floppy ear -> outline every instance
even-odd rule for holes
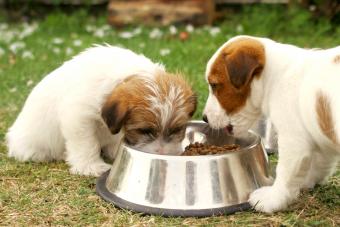
[[[192,103],[193,107],[191,111],[189,112],[189,116],[192,117],[196,111],[197,107],[198,100],[197,102],[198,97],[196,93],[194,94],[193,95],[189,97],[188,102]]]
[[[239,89],[248,83],[253,77],[261,72],[263,68],[263,66],[259,61],[259,60],[256,56],[246,52],[246,51],[239,50],[229,55],[224,56],[224,57],[227,73],[229,75],[229,79],[231,83],[235,88]]]
[[[122,102],[109,100],[103,107],[102,110],[102,114],[101,114],[104,121],[106,123],[112,134],[117,134],[121,129],[127,119],[129,114],[129,110],[127,106],[123,103]]]

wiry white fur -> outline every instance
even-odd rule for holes
[[[176,87],[174,84],[172,87],[171,85],[169,92],[167,96],[163,97],[163,99],[155,98],[155,96],[158,97],[164,96],[164,94],[162,95],[160,91],[153,89],[154,90],[155,90],[154,96],[147,97],[148,101],[149,99],[151,103],[151,110],[158,113],[161,117],[162,116],[161,120],[161,124],[162,128],[165,128],[167,124],[171,119],[174,115],[179,115],[181,116],[187,114],[185,110],[184,109],[184,105],[183,92],[184,92],[180,87]],[[174,108],[174,106],[176,106],[179,108]]]
[[[319,90],[325,93],[330,99],[335,132],[338,137],[336,141],[340,141],[340,64],[334,62],[334,58],[340,54],[340,47],[326,50],[309,50],[290,45],[275,42],[270,39],[242,36],[255,39],[262,43],[265,49],[265,56],[266,62],[262,73],[259,79],[253,79],[251,86],[251,93],[245,106],[235,115],[228,116],[212,93],[210,92],[204,112],[208,116],[209,122],[213,127],[224,127],[231,122],[234,127],[234,133],[237,135],[248,129],[257,118],[263,113],[272,121],[278,133],[279,158],[274,185],[267,187],[263,187],[255,191],[250,195],[249,202],[256,210],[269,213],[285,209],[298,195],[301,188],[312,188],[316,184],[325,182],[334,171],[340,155],[340,145],[334,143],[322,133],[317,121],[316,108],[316,95]],[[207,65],[207,77],[212,63],[222,49],[221,47],[214,55]],[[222,46],[229,45],[240,37],[235,37],[227,42]]]
[[[112,135],[101,118],[101,109],[107,95],[113,90],[115,86],[127,77],[133,75],[142,75],[150,78],[160,72],[164,73],[164,67],[151,61],[142,55],[138,55],[129,50],[110,46],[97,46],[87,50],[79,55],[68,61],[45,77],[32,91],[28,97],[22,110],[15,122],[10,128],[6,136],[9,150],[8,155],[22,161],[35,161],[66,160],[71,167],[71,172],[81,174],[98,176],[111,167],[100,158],[100,148],[112,158],[121,143],[122,133]]]
[[[150,103],[150,110],[160,116],[161,116],[161,129],[165,130],[170,121],[175,121],[179,118],[186,117],[187,113],[185,109],[185,103],[184,96],[182,88],[175,85],[176,84],[170,85],[170,90],[166,96],[161,92],[160,87],[155,84],[155,81],[146,81],[147,87],[153,92],[152,96],[147,96],[146,98]],[[180,143],[169,143],[165,141],[160,137],[148,144],[143,145],[139,144],[135,147],[144,151],[148,150],[152,153],[177,155],[182,152],[181,145]],[[161,98],[155,98],[157,97],[163,97]]]

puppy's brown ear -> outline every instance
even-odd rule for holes
[[[192,94],[194,95],[190,96],[188,102],[192,104],[191,106],[191,110],[189,112],[189,116],[192,117],[196,111],[198,102],[197,98],[198,100],[197,94]]]
[[[229,79],[231,83],[235,88],[239,89],[250,82],[250,81],[254,76],[259,75],[262,71],[263,67],[263,63],[262,56],[252,51],[240,49],[228,55],[224,56],[227,74],[229,75]]]
[[[129,112],[128,106],[121,102],[117,101],[110,100],[103,106],[102,110],[102,114],[101,114],[104,121],[106,123],[112,134],[117,134],[121,129],[124,124],[128,118]]]

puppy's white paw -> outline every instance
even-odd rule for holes
[[[98,162],[90,164],[89,164],[85,166],[72,166],[70,170],[71,174],[77,174],[82,175],[93,176],[97,177],[111,168],[111,165],[108,164],[104,162]]]
[[[291,200],[288,195],[287,191],[285,189],[281,189],[273,186],[267,186],[258,189],[251,193],[248,201],[253,208],[258,211],[267,213],[271,213],[282,210],[286,209]]]

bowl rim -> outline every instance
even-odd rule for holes
[[[218,157],[222,157],[225,156],[238,154],[242,153],[249,152],[255,147],[261,144],[261,138],[258,134],[251,130],[247,130],[249,131],[247,133],[252,135],[253,137],[254,135],[254,141],[247,146],[244,147],[239,150],[222,154],[202,155],[185,156],[179,155],[167,155],[151,153],[146,152],[130,147],[132,146],[126,145],[123,141],[123,147],[131,153],[131,152],[139,155],[146,156],[150,156],[150,158],[157,159],[174,159],[179,160],[187,158],[194,159],[214,159]],[[193,120],[188,122],[188,125],[193,124],[208,124],[204,122],[199,120]]]

